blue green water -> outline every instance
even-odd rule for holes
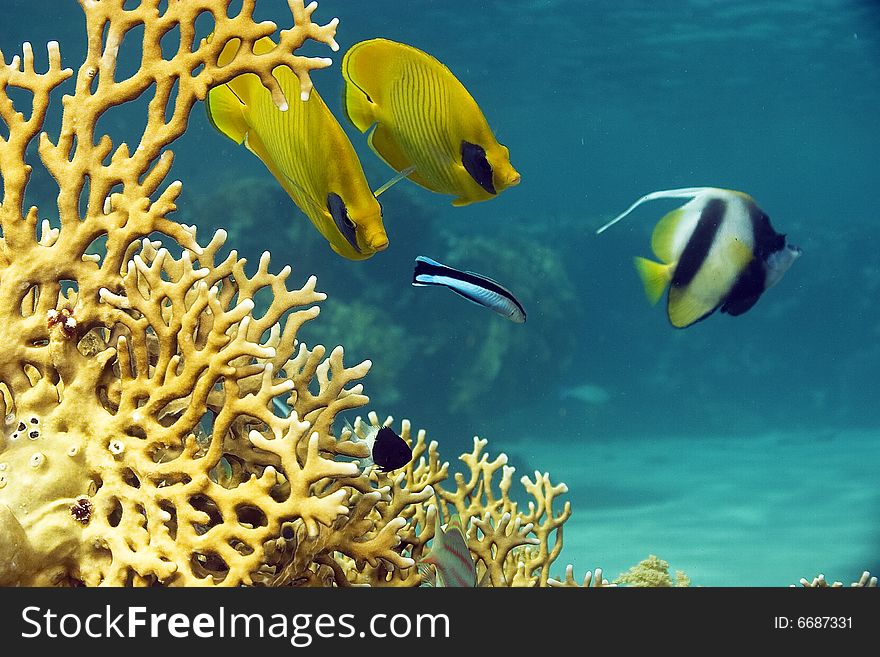
[[[334,254],[254,157],[213,131],[199,107],[176,151],[175,175],[186,184],[178,220],[199,225],[202,239],[219,226],[230,230],[230,245],[254,260],[268,248],[278,269],[288,262],[302,279],[313,272],[329,298],[320,317],[302,331],[306,343],[345,344],[349,362],[374,360],[365,388],[374,409],[426,428],[450,460],[480,434],[495,451],[505,450],[523,475],[538,468],[567,483],[574,511],[559,564],[574,563],[578,571],[602,566],[611,577],[653,552],[704,585],[781,585],[823,572],[831,579],[854,580],[865,568],[880,572],[880,415],[876,382],[880,363],[880,265],[876,203],[880,182],[880,6],[869,0],[710,1],[500,0],[468,3],[322,0],[315,19],[341,18],[334,65],[313,75],[314,83],[341,121],[339,60],[347,47],[362,39],[381,36],[415,45],[445,62],[475,97],[523,178],[520,185],[485,203],[454,209],[448,199],[403,182],[381,196],[391,248],[365,262],[347,262]],[[647,191],[705,185],[749,192],[803,254],[782,281],[741,318],[717,315],[681,332],[668,325],[663,308],[648,305],[632,265],[632,255],[648,256],[652,226],[675,202],[652,203],[599,237],[593,231]],[[513,289],[530,314],[526,325],[514,325],[441,289],[411,287],[413,258],[421,254],[491,276]],[[0,49],[13,53],[25,37],[38,45],[57,38],[67,66],[77,67],[84,51],[80,11],[75,2],[6,2],[20,18],[0,25]],[[375,188],[392,175],[352,127],[344,123]],[[106,129],[118,140],[140,117],[130,111],[107,116]],[[257,14],[286,25],[286,2],[262,0]],[[313,45],[309,54],[329,54]]]

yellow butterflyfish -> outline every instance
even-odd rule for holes
[[[368,138],[370,146],[386,163],[399,172],[411,170],[407,178],[432,191],[456,196],[453,205],[460,206],[492,198],[505,189],[520,182],[520,175],[510,163],[508,149],[497,141],[476,101],[447,67],[433,57],[414,47],[385,39],[373,39],[354,44],[344,57],[341,70],[345,81],[343,100],[347,117],[362,133],[372,129]]]
[[[285,112],[276,107],[269,93],[255,74],[245,74],[209,91],[206,101],[209,120],[216,129],[237,143],[243,144],[258,157],[338,254],[353,260],[364,259],[388,247],[388,239],[383,224],[381,208],[366,179],[360,162],[349,139],[315,89],[307,101],[301,100],[299,80],[287,66],[279,66],[273,72],[287,99],[288,106]],[[225,46],[218,61],[221,66],[232,59],[241,42],[233,38]],[[254,53],[259,54],[272,50],[276,44],[265,36],[254,44]]]

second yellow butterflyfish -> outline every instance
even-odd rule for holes
[[[477,103],[462,84],[445,65],[423,51],[408,45],[385,39],[361,41],[350,48],[343,59],[342,72],[345,82],[343,97],[346,116],[362,133],[372,129],[369,135],[369,145],[386,163],[399,172],[412,171],[405,177],[432,191],[456,196],[452,205],[460,206],[492,198],[505,189],[520,182],[520,175],[511,164],[508,149],[497,141]]]
[[[309,100],[301,101],[299,80],[288,67],[279,66],[273,72],[287,99],[288,107],[284,112],[275,106],[270,94],[255,74],[245,74],[209,91],[206,102],[209,119],[216,129],[237,143],[243,144],[260,159],[336,252],[349,259],[364,259],[389,246],[379,203],[368,185],[360,162],[348,137],[316,91],[312,90]],[[232,59],[241,42],[233,38],[224,48],[219,59],[220,66]],[[260,54],[275,48],[275,43],[266,36],[255,43],[253,52]]]

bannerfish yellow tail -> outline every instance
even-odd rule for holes
[[[670,323],[677,328],[685,328],[709,316],[717,310],[734,316],[749,311],[765,291],[777,283],[802,252],[798,247],[786,244],[785,236],[776,232],[771,225],[769,218],[749,195],[736,191],[706,187],[653,192],[644,196],[623,213],[601,228],[601,232],[632,212],[638,205],[651,200],[669,198],[690,198],[685,205],[665,215],[656,225],[652,234],[651,247],[659,262],[637,257],[634,263],[650,302],[657,303],[668,285],[667,312]]]
[[[288,67],[279,66],[273,72],[288,100],[287,111],[279,110],[255,74],[245,74],[207,92],[206,104],[209,120],[217,130],[239,144],[243,144],[258,157],[337,253],[352,260],[365,259],[389,246],[379,203],[371,191],[353,147],[345,133],[317,92],[312,90],[310,100],[301,100],[299,80]],[[218,62],[221,66],[232,59],[241,42],[233,38],[224,48]],[[254,44],[254,52],[258,54],[271,50],[276,44],[266,36]]]
[[[456,196],[452,205],[460,206],[492,198],[502,191],[520,182],[520,174],[511,166],[508,149],[497,141],[475,100],[448,68],[433,57],[415,47],[385,39],[374,39],[355,43],[343,58],[342,73],[345,82],[343,101],[346,116],[362,132],[369,131],[368,144],[389,166],[400,172],[413,167],[409,179],[434,192]]]
[[[660,263],[640,257],[635,257],[634,261],[637,271],[643,283],[646,295],[652,305],[656,304],[662,296],[672,277],[673,266],[669,264]]]

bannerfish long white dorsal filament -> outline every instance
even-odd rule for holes
[[[595,233],[600,234],[627,216],[641,204],[654,200],[662,199],[685,198],[692,199],[703,193],[709,192],[715,189],[711,187],[694,187],[669,190],[664,190],[652,192],[641,197],[625,211],[598,229]]]

